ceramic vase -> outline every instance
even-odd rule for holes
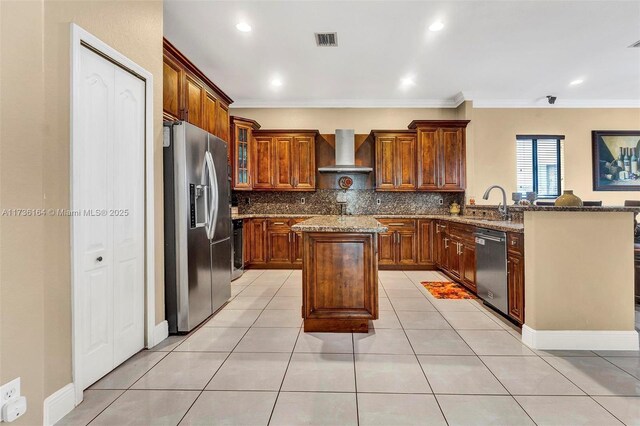
[[[555,206],[560,207],[582,207],[583,203],[580,198],[573,194],[573,190],[565,190],[561,196],[557,198],[555,202]]]

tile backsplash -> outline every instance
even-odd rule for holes
[[[237,199],[239,214],[340,214],[341,205],[337,201],[339,197],[346,200],[346,214],[448,214],[449,206],[454,201],[462,205],[464,198],[464,193],[394,192],[378,192],[374,190],[356,189],[344,190],[323,189],[312,192],[233,192]],[[300,201],[304,197],[304,204]]]

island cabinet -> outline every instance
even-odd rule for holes
[[[316,190],[315,143],[318,134],[316,130],[261,130],[253,130],[251,157],[252,189],[264,191],[305,191]]]
[[[252,189],[251,173],[252,169],[252,163],[251,142],[253,135],[253,131],[257,130],[261,127],[256,121],[242,117],[232,116],[231,121],[232,165],[232,181],[233,189],[239,191]]]
[[[217,136],[229,143],[230,142],[229,117],[228,108],[233,101],[185,56],[168,41],[164,38],[163,43],[163,120],[184,120]],[[231,158],[231,148],[229,147],[228,157]]]
[[[406,131],[389,131],[375,130],[371,132],[375,141],[376,171],[376,190],[381,191],[416,191],[416,132],[412,130]]]
[[[408,127],[416,131],[416,160],[417,168],[415,181],[417,191],[464,191],[466,184],[466,161],[465,157],[466,143],[466,127],[469,122],[468,120],[414,120]]]
[[[305,332],[368,332],[369,322],[378,318],[378,269],[376,253],[377,240],[375,234],[386,230],[381,224],[371,217],[355,216],[326,216],[313,218],[295,225],[294,230],[303,232],[302,313]]]
[[[520,324],[524,324],[524,276],[524,235],[520,233],[510,233],[507,234],[507,280],[508,308],[509,316]]]
[[[307,218],[271,218],[265,219],[259,218],[245,219],[244,234],[246,253],[247,267],[262,268],[300,268],[302,263],[302,233],[298,231],[292,231],[291,227]]]

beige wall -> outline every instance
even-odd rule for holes
[[[525,212],[525,251],[526,255],[525,272],[525,324],[535,330],[634,330],[633,240],[632,227],[633,213],[552,212]]]
[[[164,320],[163,299],[162,163],[162,3],[158,1],[125,2],[113,1],[0,1],[1,37],[1,57],[0,202],[2,208],[69,208],[69,106],[70,22],[76,23],[154,74],[154,123],[156,188],[156,322]],[[1,217],[0,222],[0,378],[1,383],[21,375],[23,393],[28,397],[29,411],[17,424],[41,424],[43,399],[71,381],[71,320],[69,220],[65,218],[18,218]]]
[[[417,119],[456,119],[456,109],[438,108],[235,108],[230,109],[231,114],[256,120],[264,129],[316,129],[323,133],[334,133],[337,128],[353,128],[357,134],[366,134],[375,129],[406,129],[410,122]]]
[[[640,199],[640,192],[592,192],[592,169],[591,130],[640,130],[640,109],[569,109],[565,108],[521,109],[489,109],[475,108],[472,113],[471,119],[474,127],[473,146],[473,156],[466,156],[474,171],[468,174],[468,188],[467,195],[475,195],[477,200],[482,203],[481,197],[487,187],[493,184],[503,185],[510,200],[510,193],[516,191],[516,149],[515,138],[517,134],[560,134],[565,136],[564,189],[574,189],[576,195],[585,200],[601,200],[608,205],[620,205],[627,199]],[[500,199],[495,191],[488,202],[495,205]]]
[[[510,201],[510,193],[516,190],[516,151],[515,138],[517,134],[565,134],[565,177],[564,188],[574,190],[577,195],[586,200],[603,200],[605,204],[620,205],[627,199],[640,199],[638,192],[593,192],[591,170],[591,130],[640,130],[640,109],[621,109],[511,108],[495,109],[473,108],[473,103],[467,100],[457,108],[244,108],[231,108],[231,114],[255,119],[265,128],[300,128],[319,129],[321,133],[333,133],[336,128],[354,128],[357,133],[367,133],[373,129],[405,129],[413,119],[466,119],[471,121],[467,129],[467,195],[475,197],[479,204],[497,204],[501,199],[498,192],[493,192],[489,200],[485,201],[481,198],[486,188],[493,184],[504,186]]]

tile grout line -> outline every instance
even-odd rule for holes
[[[224,365],[231,355],[251,329],[260,316],[266,308],[275,295],[275,293],[269,301],[261,311],[260,315],[259,314],[251,325],[250,325],[242,336],[227,355],[223,361],[205,385],[181,418],[177,425],[179,425],[184,419],[204,392],[215,376],[220,370]],[[249,284],[245,289],[254,282],[265,273],[263,271],[258,277]],[[280,287],[283,285],[286,280],[291,274],[291,272],[287,276],[283,282]],[[176,350],[182,343],[173,349]]]
[[[352,354],[354,373],[354,385],[355,393],[356,411],[356,415],[357,425],[359,426],[360,424],[358,398],[357,375],[356,367],[356,363],[355,342],[354,334],[352,331],[351,335],[352,345]]]
[[[451,328],[459,337],[469,348],[476,357],[484,366],[498,382],[511,398],[522,410],[531,420],[533,424],[537,424],[528,412],[521,405],[519,401],[513,396],[509,390],[498,378],[493,372],[484,362],[481,358],[476,352],[464,339],[458,332],[458,331],[440,312],[435,304],[434,306],[438,311],[447,323]],[[419,360],[418,356],[416,354],[416,358],[428,382],[428,379],[423,367]],[[444,412],[443,412],[438,399],[434,391],[434,397],[438,403],[444,417]],[[413,346],[405,331],[405,334],[409,343],[414,351]],[[405,272],[405,276],[407,276]],[[404,332],[404,326],[403,329]]]
[[[288,362],[279,388],[277,392],[276,398],[274,401],[268,421],[267,426],[271,423],[274,412],[280,395],[282,391],[282,389],[288,370],[290,366],[293,355],[294,354],[296,345],[301,333],[303,328],[299,328],[297,336],[290,354]]]

